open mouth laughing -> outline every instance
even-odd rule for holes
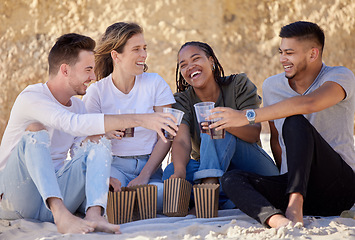
[[[196,71],[195,71],[190,74],[190,78],[193,79],[197,78],[201,73],[202,72],[198,70]]]

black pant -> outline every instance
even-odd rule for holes
[[[283,136],[286,148],[288,173],[277,176],[262,176],[252,173],[235,170],[225,173],[221,180],[223,190],[239,209],[251,217],[265,225],[266,220],[274,214],[284,214],[288,204],[288,194],[297,192],[302,194],[304,198],[303,213],[307,215],[327,216],[338,215],[344,210],[350,209],[353,205],[355,201],[355,173],[320,135],[304,116],[298,115],[286,118],[283,127]]]

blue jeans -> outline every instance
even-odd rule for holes
[[[26,132],[18,144],[13,150],[8,160],[6,167],[0,173],[0,193],[2,197],[0,201],[0,219],[10,219],[27,218],[53,222],[53,216],[46,202],[48,198],[53,197],[62,199],[64,204],[71,213],[74,213],[81,208],[87,209],[93,206],[100,206],[104,209],[106,209],[109,181],[110,167],[112,159],[110,142],[106,138],[102,138],[98,144],[91,142],[84,143],[81,147],[77,149],[72,160],[65,163],[63,167],[55,172],[50,152],[50,139],[47,131],[44,130],[36,132]]]
[[[118,156],[113,156],[113,159],[111,167],[111,176],[117,179],[121,182],[121,186],[123,187],[127,186],[129,182],[136,178],[140,173],[149,159],[150,153],[146,155],[134,156],[126,156],[122,157]],[[160,166],[157,171],[152,175],[148,183],[157,186],[157,212],[161,213],[163,210],[163,189],[162,174],[162,170]]]
[[[249,172],[251,172],[266,176],[275,175],[279,175],[279,171],[273,160],[270,157],[262,148],[255,143],[252,144],[244,141],[227,132],[224,139],[212,140],[208,134],[201,134],[200,161],[196,161],[192,159],[189,162],[186,169],[186,180],[193,184],[195,183],[199,183],[203,178],[214,177],[220,178],[227,170],[237,169]],[[227,201],[223,192],[221,192],[220,199],[220,204],[221,208],[233,208],[234,204],[230,201]],[[165,169],[163,175],[163,180],[168,179],[174,172],[174,168],[171,162]]]

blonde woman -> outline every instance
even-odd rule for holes
[[[137,114],[145,113],[162,112],[163,107],[171,107],[175,101],[171,90],[162,77],[155,73],[146,73],[147,67],[145,62],[147,57],[147,46],[143,34],[143,30],[137,23],[132,23],[118,22],[108,27],[99,42],[95,52],[95,73],[98,81],[89,87],[87,93],[83,98],[88,112],[95,113],[117,113],[117,110],[134,109]],[[163,191],[161,163],[169,150],[171,144],[162,141],[154,131],[148,130],[140,127],[136,127],[134,133],[134,137],[123,137],[123,131],[112,131],[106,134],[112,143],[113,162],[112,162],[110,183],[114,191],[120,191],[122,186],[131,186],[150,183],[158,186],[158,211],[162,211],[162,201]]]

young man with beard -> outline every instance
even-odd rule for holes
[[[323,31],[317,24],[300,21],[284,26],[281,30],[280,60],[285,72],[266,79],[263,85],[264,108],[242,111],[238,111],[225,108],[216,108],[215,111],[222,111],[214,115],[224,119],[210,126],[219,129],[244,125],[256,122],[269,121],[271,132],[270,142],[274,158],[280,169],[281,175],[277,176],[265,177],[246,172],[236,171],[227,172],[222,179],[223,190],[238,208],[264,225],[277,228],[285,225],[290,222],[303,224],[303,215],[319,215],[324,216],[337,215],[353,206],[355,199],[355,153],[353,136],[355,103],[355,78],[353,73],[345,67],[328,67],[322,61],[322,56],[325,38]]]
[[[95,80],[94,67],[95,67],[94,54],[95,40],[82,35],[71,33],[60,37],[50,51],[48,59],[49,65],[49,77],[48,82],[31,85],[21,92],[15,102],[1,143],[0,152],[0,219],[7,219],[27,218],[55,222],[60,233],[85,233],[96,231],[119,233],[119,226],[107,222],[103,215],[107,202],[111,161],[111,143],[105,138],[101,138],[98,142],[82,141],[86,136],[101,134],[113,130],[140,126],[154,130],[166,141],[160,129],[164,129],[175,135],[176,126],[168,117],[175,120],[171,114],[158,113],[148,114],[124,115],[87,114],[83,102],[73,95],[84,95],[90,82]],[[77,211],[85,214],[86,218],[82,219],[73,215]],[[69,149],[73,160],[65,161]],[[169,124],[175,130],[170,130]]]

